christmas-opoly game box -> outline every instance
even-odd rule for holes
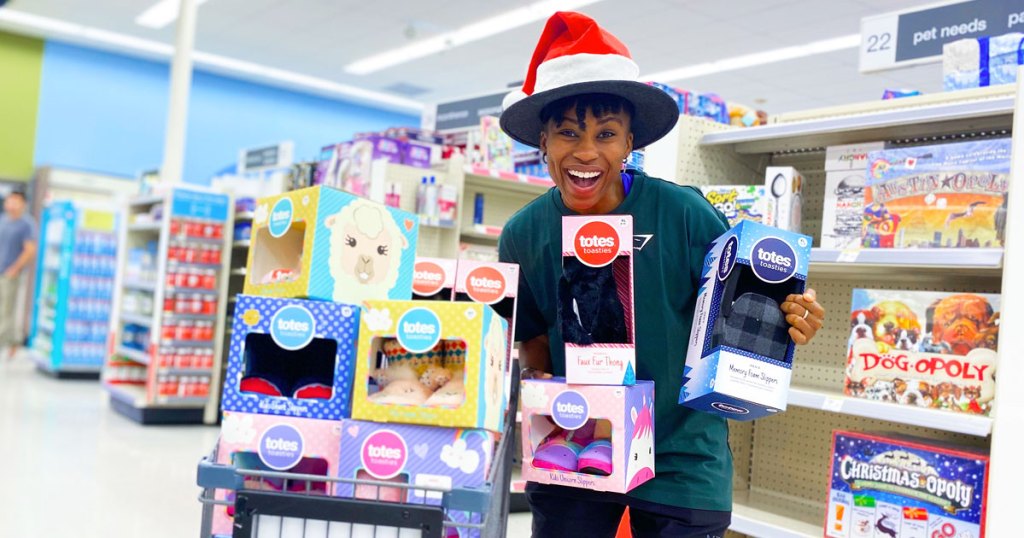
[[[223,388],[222,407],[224,411],[253,413],[332,420],[350,417],[350,399],[359,324],[360,306],[317,301],[238,295],[232,327],[227,371]]]
[[[825,536],[831,538],[978,538],[985,536],[985,503],[989,463],[989,456],[983,452],[944,446],[918,439],[842,431],[835,431],[833,437]]]
[[[832,146],[826,148],[825,175],[825,187],[820,248],[841,250],[860,248],[862,235],[862,223],[864,212],[864,191],[866,184],[867,159],[869,152],[884,149],[884,142]]]
[[[1000,296],[991,294],[853,289],[845,391],[849,395],[878,401],[988,415],[994,397],[999,323]]]
[[[563,274],[558,287],[558,320],[565,345],[566,380],[571,384],[593,384],[630,385],[636,382],[633,283],[633,223],[630,215],[608,215],[604,216],[567,216],[562,218],[562,264]]]
[[[949,144],[891,149],[869,153],[863,224],[863,246],[874,248],[947,247],[1003,247],[1011,146],[1009,138]]]
[[[411,296],[413,269],[419,227],[418,216],[327,187],[319,186],[289,192],[259,200],[254,214],[244,290],[245,294],[289,298],[307,298],[327,301],[357,303],[370,299],[395,299],[408,300]]]
[[[437,258],[417,257],[415,261],[413,285],[412,290],[414,298],[418,300],[427,300],[450,301],[454,295],[455,280],[458,260]]]
[[[534,482],[621,493],[627,492],[654,477],[654,382],[641,380],[630,386],[568,385],[561,377],[543,380],[522,380],[521,387],[523,460],[522,465],[523,479]]]
[[[507,357],[507,323],[488,306],[474,303],[430,301],[366,301],[361,316],[352,405],[352,418],[359,420],[467,428],[482,428],[497,432],[503,431],[507,403],[504,392]]]
[[[339,482],[334,491],[337,496],[376,501],[437,505],[442,504],[443,490],[480,487],[486,483],[498,437],[496,433],[480,429],[459,429],[397,424],[383,424],[345,419],[341,424],[342,446],[338,469],[340,478],[347,479],[418,486],[432,489],[419,489]],[[455,523],[479,523],[479,514],[451,510],[446,516]],[[479,536],[479,532],[466,529],[459,537]]]
[[[232,412],[225,411],[223,418],[217,452],[217,463],[230,465],[238,469],[260,471],[273,471],[329,477],[337,477],[341,435],[341,422]],[[243,485],[244,489],[300,493],[305,494],[309,484],[309,495],[329,495],[332,489],[328,481],[289,481],[287,485],[280,479],[248,477]],[[234,508],[233,502],[230,506],[215,506],[211,533],[215,536],[232,536]],[[219,500],[234,501],[234,492],[217,489],[214,496]]]
[[[780,305],[788,295],[804,292],[811,249],[811,237],[744,221],[712,242],[704,261],[704,271],[700,283],[678,403],[702,411],[737,420],[752,420],[785,410],[794,353],[794,343],[788,333],[789,326]]]
[[[707,200],[728,219],[730,226],[735,226],[742,220],[750,220],[756,222],[763,223],[766,200],[764,185],[739,186],[733,185],[722,185],[720,186],[700,186],[701,190]]]

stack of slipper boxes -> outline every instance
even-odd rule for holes
[[[588,267],[611,267],[615,277],[618,298],[623,306],[628,342],[619,344],[565,345],[566,378],[522,380],[521,393],[523,434],[523,477],[526,481],[624,493],[654,477],[654,382],[635,380],[635,336],[633,310],[633,236],[631,215],[585,216],[562,217],[562,258],[574,257]],[[539,468],[533,465],[535,452],[552,433],[580,428],[590,419],[605,420],[611,425],[612,460],[610,474],[606,476],[577,472]]]
[[[483,486],[494,457],[494,447],[503,429],[506,407],[503,378],[507,364],[507,322],[486,305],[436,301],[411,301],[419,223],[417,216],[323,186],[299,190],[259,200],[255,211],[244,293],[238,296],[232,328],[228,368],[222,400],[223,420],[216,461],[242,468],[322,475],[350,480],[411,484],[425,489],[380,487],[359,483],[247,481],[246,488],[296,491],[369,500],[441,505],[443,489]],[[405,358],[422,370],[432,362],[423,358],[456,341],[464,373],[462,402],[431,406],[371,401],[385,348],[393,358]],[[213,535],[232,535],[232,509],[219,507],[214,516]],[[480,514],[450,511],[447,518],[454,523],[479,522]],[[330,532],[372,532],[373,528],[331,523]],[[217,498],[230,500],[232,492],[218,490]],[[461,528],[462,536],[479,535]]]

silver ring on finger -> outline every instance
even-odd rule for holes
[[[805,311],[802,317],[805,321],[808,317],[810,312],[808,308],[807,310],[805,307]]]

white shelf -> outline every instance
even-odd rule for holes
[[[739,128],[704,135],[700,143],[705,146],[731,147],[738,153],[768,153],[871,141],[937,136],[989,130],[1010,129],[1014,108],[1014,97],[1010,95],[991,96],[972,100],[964,100],[962,95],[951,92],[943,96],[948,102],[936,102],[935,95],[925,99],[908,98],[899,100],[888,108],[883,104],[878,106],[878,110],[838,116],[828,116],[822,111],[823,117],[748,128]],[[915,107],[914,103],[931,103]]]
[[[251,243],[251,240],[236,240],[238,241],[233,241],[232,246],[234,248],[246,248],[250,247]]]
[[[209,397],[187,397],[165,396],[158,396],[153,406],[183,408],[181,407],[192,408],[201,408],[205,406],[209,400]]]
[[[478,231],[471,229],[461,231],[460,236],[467,239],[497,243],[499,240],[499,236],[494,234],[478,232]]]
[[[846,396],[839,393],[832,393],[820,390],[791,387],[789,392],[788,405],[882,420],[909,425],[983,437],[988,436],[992,429],[992,419],[986,416],[917,407],[885,402],[881,402]]]
[[[240,268],[233,269],[229,272],[233,276],[245,276],[246,274],[246,270],[245,266]]]
[[[121,322],[130,323],[147,327],[152,327],[152,317],[150,316],[143,315],[125,312],[121,312]]]
[[[128,224],[127,228],[129,232],[159,232],[163,222],[157,221],[155,222],[148,222]]]
[[[465,166],[465,184],[468,189],[477,190],[502,190],[514,194],[538,196],[553,187],[554,183],[549,179],[541,178],[508,172],[493,171],[471,166]]]
[[[139,363],[148,365],[150,362],[150,358],[148,354],[144,352],[122,346],[118,346],[115,350],[115,354]]]
[[[124,383],[115,383],[105,382],[104,385],[111,397],[135,407],[144,407],[146,399],[146,390],[144,386]]]
[[[203,348],[214,348],[214,340],[188,340],[166,339],[160,339],[159,344],[160,346],[169,347],[180,347]]]
[[[188,262],[173,260],[167,260],[168,267],[178,269],[178,268],[193,269],[207,269],[220,270],[223,266],[220,264],[208,264],[192,262]]]
[[[738,491],[734,496],[732,519],[730,530],[757,538],[819,538],[824,535],[822,526],[794,517],[775,513],[766,507],[761,509],[756,502],[751,501],[752,496]]]
[[[156,288],[155,284],[151,282],[146,282],[127,280],[122,281],[122,288],[150,292],[155,292]]]
[[[160,368],[160,372],[167,375],[190,376],[208,376],[212,375],[212,369],[206,368],[181,368],[168,367],[164,368]]]
[[[157,194],[155,195],[149,195],[137,197],[133,199],[128,203],[133,207],[151,205],[155,203],[164,201],[166,195],[162,194]]]
[[[811,254],[811,275],[826,274],[838,276],[845,274],[852,277],[863,276],[865,272],[874,272],[891,273],[900,271],[913,270],[915,275],[924,272],[945,274],[999,277],[1002,273],[1003,248],[961,248],[873,249],[845,250],[830,250],[814,248]]]
[[[162,315],[162,319],[169,320],[189,320],[212,321],[216,320],[217,318],[216,314],[200,314],[184,313],[164,312]]]
[[[254,212],[250,211],[243,212],[236,212],[234,221],[249,221],[253,220],[254,216]]]

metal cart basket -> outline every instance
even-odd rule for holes
[[[230,465],[216,463],[216,451],[199,462],[197,482],[202,489],[199,499],[203,506],[201,538],[210,538],[214,511],[234,508],[233,538],[436,538],[479,536],[485,538],[505,538],[509,508],[509,491],[514,450],[519,381],[518,364],[514,361],[505,430],[499,442],[485,484],[475,488],[459,487],[445,490],[417,485],[269,471],[241,469]],[[374,492],[377,500],[344,498],[325,495],[338,483],[357,484],[362,492]],[[381,501],[380,496],[384,490],[413,490],[412,498],[420,501],[403,503]],[[231,490],[235,501],[215,499],[215,490]],[[252,484],[275,484],[275,488],[253,488]],[[456,512],[468,516],[457,522],[452,517]]]

